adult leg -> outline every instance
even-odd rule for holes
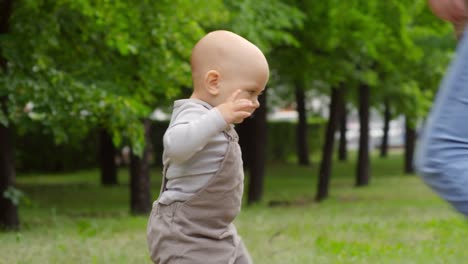
[[[416,167],[419,173],[427,184],[433,188],[441,197],[449,202],[460,212],[468,217],[468,32],[465,31],[458,45],[456,54],[443,81],[428,119],[417,152],[415,162]]]

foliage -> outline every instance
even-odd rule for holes
[[[426,115],[431,105],[435,92],[452,53],[455,39],[452,27],[435,17],[429,10],[426,1],[391,1],[393,8],[399,16],[386,17],[386,21],[393,21],[393,23],[386,23],[390,35],[382,40],[382,50],[378,63],[380,81],[374,99],[390,98],[394,114],[403,114],[414,121]],[[388,6],[390,2],[385,2]]]
[[[279,47],[274,50],[272,59],[273,69],[281,76],[273,78],[280,87],[287,87],[291,90],[297,82],[302,82],[307,89],[313,89],[328,95],[330,87],[340,85],[348,90],[349,100],[356,102],[358,97],[356,87],[363,82],[372,88],[371,97],[374,106],[380,109],[384,98],[396,98],[390,101],[397,114],[406,114],[417,118],[425,115],[430,107],[437,85],[450,56],[454,40],[451,27],[431,14],[425,0],[412,1],[408,0],[368,1],[359,0],[345,1],[301,1],[289,0],[289,4],[297,7],[306,15],[302,27],[294,28],[291,32],[298,42],[297,46]]]
[[[303,14],[296,6],[287,4],[287,1],[277,0],[264,1],[246,0],[241,1],[231,0],[225,0],[224,2],[231,13],[231,18],[226,27],[248,39],[259,47],[262,51],[268,55],[275,47],[280,46],[297,45],[298,43],[295,37],[290,30],[300,27],[304,18]]]
[[[100,126],[113,130],[117,145],[123,137],[128,138],[135,143],[134,147],[137,153],[142,150],[143,136],[141,119],[148,117],[154,107],[177,95],[181,86],[190,86],[190,79],[188,59],[192,45],[204,32],[202,27],[225,19],[226,11],[221,1],[211,1],[208,6],[205,1],[140,1],[136,2],[120,1],[39,1],[24,0],[15,2],[10,23],[10,33],[1,39],[2,54],[8,61],[8,69],[0,78],[0,95],[8,95],[8,116],[0,117],[2,123],[14,123],[20,131],[25,131],[35,122],[40,122],[50,128],[58,142],[81,138],[91,127]]]

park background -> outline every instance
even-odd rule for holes
[[[271,77],[258,109],[252,117],[236,128],[240,135],[246,174],[245,202],[236,224],[256,263],[464,263],[468,256],[464,246],[468,231],[465,220],[433,194],[413,172],[413,156],[421,126],[432,104],[440,81],[454,52],[456,41],[451,25],[436,18],[430,11],[425,0],[351,0],[345,1],[245,0],[101,1],[83,0],[0,0],[0,226],[0,263],[149,263],[145,234],[152,201],[157,198],[161,179],[161,141],[173,101],[191,94],[189,58],[192,46],[207,32],[217,29],[231,30],[245,37],[260,47],[270,61]]]

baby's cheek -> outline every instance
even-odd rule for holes
[[[239,98],[241,99],[250,100],[251,100],[251,97],[249,93],[245,92],[241,94]]]

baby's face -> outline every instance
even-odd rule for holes
[[[252,102],[252,107],[249,109],[252,114],[260,105],[258,99],[264,90],[268,79],[268,72],[265,72],[261,74],[248,74],[242,78],[238,78],[230,80],[226,80],[222,81],[221,85],[221,89],[220,96],[221,102],[225,102],[236,90],[241,90],[240,94],[236,98],[237,100],[242,99],[246,99]]]

